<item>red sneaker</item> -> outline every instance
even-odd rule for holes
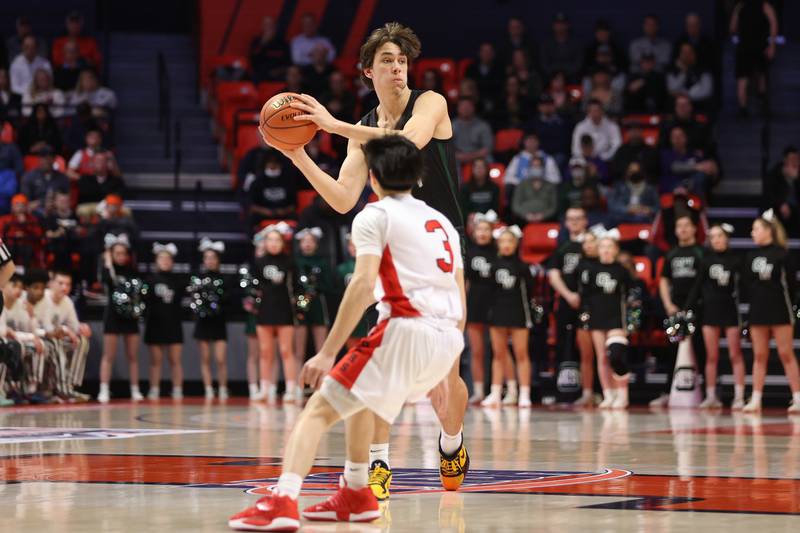
[[[339,488],[337,493],[325,501],[307,508],[302,512],[302,516],[308,520],[323,521],[364,522],[371,522],[381,517],[378,502],[369,486],[358,489],[352,489],[347,487],[343,477],[340,477]]]
[[[245,531],[293,532],[298,530],[300,526],[297,502],[286,496],[271,495],[260,499],[255,507],[251,507],[231,517],[228,522],[229,527],[235,530]]]

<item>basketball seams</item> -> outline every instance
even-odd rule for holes
[[[260,117],[259,130],[277,143],[292,148],[306,145],[316,133],[317,128],[312,121],[304,121],[304,123],[296,123],[293,119],[285,122],[295,122],[293,125],[280,125],[271,123],[278,116],[277,122],[281,120],[282,116],[294,110],[290,106],[294,100],[299,100],[295,95],[283,93],[272,97],[266,102],[262,108],[262,112],[271,102],[277,98],[281,98],[292,97],[277,109],[272,108],[269,113]],[[277,134],[279,130],[284,131],[284,134],[290,137],[297,137],[300,132],[294,134],[287,130],[301,129],[304,128],[313,128],[313,134],[306,140],[299,142],[288,141],[281,138]],[[302,114],[299,110],[296,114]]]

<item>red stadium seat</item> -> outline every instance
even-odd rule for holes
[[[416,87],[421,87],[424,74],[427,70],[434,70],[438,72],[442,81],[443,87],[451,87],[458,84],[456,66],[455,60],[449,58],[425,58],[416,60],[413,66],[415,83]]]
[[[583,96],[583,87],[579,84],[572,84],[564,86],[565,88],[573,100],[578,101],[582,100]]]
[[[470,66],[474,63],[474,59],[470,58],[463,58],[458,63],[458,81],[462,80],[466,76],[466,72]]]
[[[653,269],[651,260],[645,256],[636,256],[633,258],[636,271],[637,277],[646,283],[650,290],[654,281],[653,276]]]
[[[659,139],[660,132],[659,128],[655,127],[646,127],[642,129],[642,136],[646,144],[650,146],[657,146]],[[630,136],[629,133],[629,128],[625,127],[623,129],[623,142],[628,142]]]
[[[617,229],[620,231],[620,241],[641,240],[648,241],[650,238],[651,224],[620,224]]]
[[[23,165],[26,172],[33,169],[37,168],[39,164],[39,156],[34,154],[35,155],[27,155],[23,157]],[[64,173],[66,170],[66,162],[64,158],[60,155],[56,155],[54,159],[53,168],[58,171]]]
[[[658,287],[660,281],[664,263],[665,260],[664,257],[660,257],[657,261],[655,266],[655,270],[653,274],[653,284],[654,290],[657,295]]]
[[[656,114],[630,114],[623,117],[622,123],[627,126],[637,124],[643,127],[648,127],[659,126],[662,120],[660,115]]]
[[[501,129],[496,132],[494,141],[495,145],[493,150],[498,153],[516,151],[518,151],[524,134],[523,130],[515,128],[509,128],[505,129]]]
[[[0,131],[0,142],[10,144],[15,142],[15,134],[14,127],[8,122],[4,122]]]
[[[559,223],[530,223],[525,226],[521,243],[521,258],[526,262],[530,264],[538,264],[551,255],[553,251],[557,248],[557,243],[559,232]]]
[[[220,54],[222,55],[217,55],[210,58],[208,63],[209,73],[213,73],[218,67],[232,67],[238,69],[249,70],[249,62],[246,56],[234,54]]]
[[[297,192],[297,213],[299,214],[313,203],[316,198],[319,194],[314,190],[301,190]]]
[[[258,96],[254,85],[250,82],[220,82],[216,88],[216,107],[214,115],[219,129],[218,133],[226,146],[230,146],[234,139],[234,135],[232,131],[235,113],[241,109],[250,109],[258,107]]]
[[[286,85],[284,82],[263,82],[258,84],[257,91],[257,96],[259,103],[258,107],[260,108],[265,103],[273,96],[281,92],[285,89]]]

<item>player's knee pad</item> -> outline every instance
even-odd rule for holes
[[[622,376],[626,375],[629,371],[627,358],[628,344],[627,338],[620,336],[614,336],[608,338],[606,342],[610,365],[615,374]]]

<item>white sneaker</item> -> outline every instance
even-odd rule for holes
[[[800,403],[796,402],[792,401],[787,409],[787,413],[790,414],[800,414]]]
[[[158,400],[160,396],[160,388],[158,387],[150,387],[147,397],[148,400]]]
[[[744,399],[742,398],[735,398],[732,404],[731,405],[731,409],[735,411],[737,411],[742,410],[745,405]]]
[[[138,388],[131,390],[131,400],[135,402],[143,401],[144,400],[144,396],[143,396]]]
[[[594,405],[594,400],[593,395],[582,395],[579,399],[572,403],[572,406],[580,408],[585,407],[590,407]]]
[[[516,389],[512,390],[509,390],[503,398],[501,402],[502,406],[513,406],[517,405],[519,400],[518,393]]]
[[[723,407],[722,402],[715,396],[708,396],[698,407],[701,409],[714,409]]]
[[[648,403],[650,407],[655,407],[659,408],[664,407],[668,407],[669,403],[669,395],[662,393],[660,396]]]
[[[751,399],[742,409],[743,412],[748,413],[756,413],[761,411],[762,407],[761,402]]]
[[[102,404],[104,404],[109,403],[110,399],[110,393],[106,391],[102,391],[98,394],[97,399],[97,401]]]
[[[528,408],[532,407],[532,403],[530,397],[526,396],[524,396],[520,398],[518,403],[518,407],[523,408]]]
[[[556,404],[557,400],[555,396],[552,395],[542,396],[542,400],[541,402],[543,406],[552,406]]]
[[[215,395],[213,387],[207,387],[205,390],[205,399],[208,400],[213,400],[215,397]]]
[[[227,387],[221,386],[219,389],[219,399],[222,400],[227,400],[229,397],[229,392]]]
[[[484,398],[484,394],[481,392],[477,392],[477,391],[473,393],[473,394],[468,400],[468,404],[472,405],[475,404],[479,404]]]
[[[607,409],[612,407],[616,397],[615,389],[609,389],[603,392],[604,396],[603,400],[602,400],[598,406],[598,408],[603,409]]]
[[[183,392],[181,387],[174,387],[171,394],[172,399],[179,400],[183,399],[184,397]]]
[[[249,400],[252,401],[262,401],[266,399],[267,397],[267,391],[265,390],[259,390],[255,391],[251,391],[249,395]]]
[[[501,405],[501,396],[491,393],[481,401],[480,405],[483,407],[497,407]]]
[[[617,392],[614,395],[614,399],[611,405],[611,409],[628,409],[629,403],[628,394],[625,393],[621,394]]]
[[[277,399],[277,386],[273,384],[267,389],[266,395],[266,399],[267,403],[273,404],[276,403]]]

